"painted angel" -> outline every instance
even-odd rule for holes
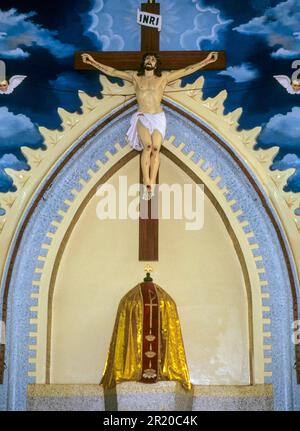
[[[300,94],[300,80],[291,80],[288,76],[284,75],[275,75],[274,77],[286,90],[289,94]]]
[[[0,84],[0,94],[10,94],[14,91],[17,86],[19,86],[26,77],[27,76],[21,75],[16,75],[12,77],[11,77],[9,81],[5,80],[1,81]]]

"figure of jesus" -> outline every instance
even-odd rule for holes
[[[108,76],[116,77],[128,81],[133,84],[135,91],[137,100],[138,108],[137,112],[132,116],[129,129],[126,136],[128,142],[135,150],[142,151],[141,164],[143,176],[143,182],[146,188],[146,199],[151,199],[156,182],[157,175],[160,163],[160,149],[165,136],[166,128],[166,118],[161,103],[166,86],[176,80],[189,75],[216,61],[218,57],[218,52],[211,52],[203,61],[179,70],[162,73],[160,69],[161,64],[159,55],[155,53],[146,53],[143,57],[140,69],[136,72],[121,71],[95,61],[91,55],[87,54],[82,54],[82,61],[93,66]]]

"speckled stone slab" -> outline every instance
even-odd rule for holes
[[[272,385],[238,386],[194,386],[192,391],[188,393],[182,389],[181,385],[175,382],[162,382],[150,385],[134,382],[119,384],[115,391],[104,392],[102,387],[98,385],[28,385],[28,391],[27,410],[34,411],[140,411],[179,411],[228,410],[250,411],[257,410],[264,411],[273,410]]]
[[[117,385],[117,393],[118,411],[125,411],[137,410],[148,411],[173,411],[192,410],[193,392],[189,393],[184,390],[179,383],[173,382],[162,382],[155,384],[148,384],[132,382],[128,382]]]
[[[273,402],[272,385],[255,385],[253,386],[195,386],[194,390],[193,411],[273,411]]]
[[[56,384],[40,385],[28,385],[28,389],[27,410],[32,411],[104,411],[104,395],[103,388],[98,385],[78,385]]]

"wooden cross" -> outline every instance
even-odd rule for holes
[[[159,53],[161,61],[161,70],[172,70],[181,69],[204,60],[211,51],[160,51],[160,39],[158,29],[144,26],[142,26],[141,33],[141,52],[126,51],[98,52],[88,52],[97,61],[104,64],[119,70],[138,70],[140,66],[143,54],[147,52],[155,52]],[[159,226],[158,219],[155,215],[151,214],[151,201],[147,202],[148,208],[148,219],[139,218],[139,261],[158,261],[159,250],[158,247],[158,234]],[[218,60],[213,63],[208,64],[204,69],[221,70],[226,68],[226,55],[225,51],[218,51]],[[160,13],[160,4],[150,0],[146,3],[141,3],[141,11],[159,15]],[[83,63],[81,55],[84,52],[77,52],[75,55],[75,69],[80,70],[95,70],[90,64]],[[140,184],[143,184],[141,169],[140,171]],[[141,201],[141,205],[146,205],[145,202]]]

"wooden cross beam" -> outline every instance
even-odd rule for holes
[[[158,29],[145,26],[141,27],[141,52],[126,51],[98,52],[88,52],[97,61],[104,64],[119,70],[138,70],[141,63],[143,54],[147,52],[154,52],[159,53],[162,70],[172,70],[181,69],[204,60],[210,51],[160,51],[160,34]],[[139,261],[157,261],[159,256],[159,250],[158,246],[159,240],[159,228],[158,217],[151,215],[151,201],[141,201],[140,206],[140,211],[148,205],[148,219],[139,218]],[[226,55],[225,51],[218,51],[218,60],[206,66],[204,69],[221,70],[226,68]],[[160,4],[153,1],[149,1],[141,4],[141,11],[159,15],[160,13]],[[93,66],[83,63],[81,55],[84,52],[77,52],[75,55],[75,70],[94,70]],[[140,184],[143,183],[142,173],[140,169]],[[158,194],[156,193],[153,199],[158,199]],[[154,204],[158,209],[158,201]]]

